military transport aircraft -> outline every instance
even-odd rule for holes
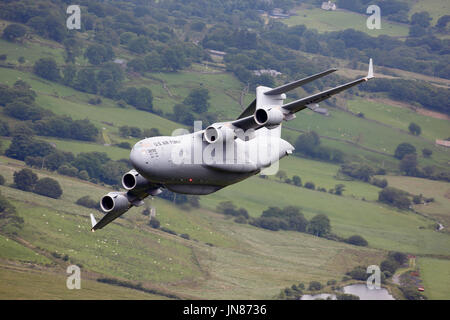
[[[194,124],[194,132],[180,135],[152,137],[144,139],[136,143],[130,153],[130,160],[134,168],[122,176],[122,185],[128,191],[122,192],[111,192],[101,198],[100,205],[105,215],[98,223],[91,213],[92,232],[102,228],[134,206],[140,206],[144,204],[143,200],[149,196],[154,196],[162,192],[164,188],[177,193],[200,195],[209,194],[259,173],[275,164],[283,157],[292,153],[295,147],[281,138],[281,123],[296,118],[295,113],[306,108],[314,108],[320,102],[351,87],[367,81],[374,77],[372,59],[370,59],[367,76],[334,88],[323,91],[283,105],[287,92],[338,70],[332,69],[274,88],[260,86],[256,88],[256,98],[240,115],[236,120],[212,124],[203,130],[196,130]]]

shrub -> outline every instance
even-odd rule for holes
[[[38,180],[34,188],[34,192],[41,195],[57,199],[61,197],[63,191],[57,181],[51,178],[43,178]]]
[[[2,174],[1,176],[0,174],[0,185],[4,185],[5,183],[5,179]]]
[[[371,184],[372,184],[378,187],[383,188],[387,187],[388,185],[388,181],[385,179],[372,178],[371,180]]]
[[[238,223],[243,224],[247,223],[247,219],[245,217],[241,216],[240,216],[236,218],[235,217],[234,222]]]
[[[397,146],[397,147],[394,154],[395,157],[400,160],[407,154],[415,154],[416,152],[416,148],[410,144],[408,143],[402,143]]]
[[[15,187],[21,190],[26,191],[32,191],[34,188],[38,180],[38,176],[31,170],[26,168],[14,173],[14,183]]]
[[[117,144],[116,145],[116,146],[124,149],[131,149],[131,146],[129,142],[122,142]]]
[[[315,188],[315,184],[312,182],[306,182],[304,185],[304,187],[310,189],[314,190]]]
[[[185,239],[190,240],[190,238],[189,234],[182,234],[179,236]]]
[[[149,225],[153,228],[158,229],[160,226],[160,221],[155,218],[151,218],[150,223],[149,221]]]
[[[378,201],[386,203],[390,205],[392,205],[401,209],[408,209],[411,203],[407,195],[407,193],[401,190],[391,187],[387,187],[382,190],[379,193]]]
[[[330,286],[336,285],[337,281],[335,280],[329,280],[328,282],[327,280],[327,285]]]
[[[76,177],[78,173],[78,169],[68,164],[64,164],[60,166],[57,171],[60,174],[65,175],[73,177]]]
[[[413,286],[409,286],[405,287],[400,287],[401,290],[406,299],[411,300],[420,300],[426,298]]]
[[[368,243],[362,236],[356,235],[354,235],[350,237],[346,240],[347,243],[358,246],[367,246],[368,244]]]
[[[399,265],[403,265],[404,264],[408,261],[408,257],[407,254],[400,252],[394,251],[396,252],[389,252],[388,257],[396,261]]]
[[[91,197],[87,195],[78,199],[75,203],[78,205],[79,205],[83,206],[87,208],[93,208],[91,209],[97,208],[95,209],[99,208],[99,203],[96,201],[90,198]]]
[[[358,266],[345,274],[353,279],[363,281],[367,280],[368,276],[368,275],[365,268],[361,266]]]
[[[399,264],[393,259],[387,259],[383,261],[382,261],[380,265],[381,272],[382,271],[389,271],[393,275],[399,266]]]
[[[322,287],[323,287],[321,283],[317,281],[311,281],[309,285],[308,290],[312,291],[316,291],[322,289]]]
[[[336,299],[339,300],[360,300],[360,297],[356,295],[343,293],[338,293],[340,294],[336,294]]]
[[[174,231],[170,229],[165,227],[161,227],[160,230],[173,235],[177,235],[178,234]]]

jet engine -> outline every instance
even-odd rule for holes
[[[103,212],[109,215],[113,215],[116,217],[126,212],[132,205],[128,198],[124,192],[111,192],[104,196],[103,196],[100,202],[100,205]]]
[[[151,186],[150,182],[141,175],[135,170],[133,169],[123,175],[122,179],[122,183],[123,187],[127,190],[143,190],[147,189]]]
[[[282,122],[284,118],[284,114],[283,113],[280,109],[276,108],[260,108],[255,111],[254,115],[254,119],[257,124],[261,126],[265,126],[269,128],[274,127],[278,125]]]
[[[204,140],[211,144],[224,142],[229,140],[234,139],[235,135],[233,130],[227,127],[220,125],[213,124],[205,129],[203,136],[204,136]]]

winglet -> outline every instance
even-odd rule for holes
[[[367,75],[366,79],[368,80],[374,78],[373,69],[373,63],[372,58],[370,58],[369,65],[368,75]]]
[[[90,214],[91,222],[92,226],[91,230],[92,232],[96,231],[94,229],[94,227],[97,223],[93,214]]]

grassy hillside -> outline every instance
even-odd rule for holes
[[[425,11],[429,12],[431,17],[433,18],[432,25],[434,25],[440,17],[450,12],[450,5],[448,1],[444,0],[428,0],[424,1],[418,0],[408,0],[409,3],[412,3],[412,8],[409,13],[410,17],[413,13]]]
[[[444,260],[428,258],[419,258],[419,265],[421,276],[423,280],[423,285],[425,289],[427,296],[431,299],[448,300],[448,289],[450,285],[450,260]]]
[[[106,228],[95,233],[89,232],[89,210],[72,203],[78,196],[89,194],[93,196],[107,191],[103,187],[53,174],[66,192],[60,200],[51,199],[4,186],[0,187],[2,194],[8,197],[25,221],[25,226],[17,236],[48,253],[68,254],[70,263],[82,263],[83,269],[108,276],[138,281],[147,286],[156,287],[161,286],[170,291],[190,297],[211,298],[244,298],[250,295],[254,298],[273,298],[280,289],[293,282],[314,280],[326,281],[331,278],[340,279],[345,271],[360,263],[378,263],[384,255],[383,251],[367,248],[356,247],[295,232],[272,232],[245,225],[240,225],[203,209],[199,210],[184,211],[161,199],[156,200],[157,216],[163,225],[180,233],[189,233],[192,240],[187,240],[147,227],[148,217],[142,216],[136,208]],[[5,176],[8,184],[12,181],[12,172],[18,169],[17,163],[13,164],[2,163],[0,173]],[[54,297],[68,297],[55,292]],[[41,177],[49,173],[38,171]],[[19,293],[23,285],[17,283]]]
[[[51,300],[56,299],[89,300],[134,299],[132,300],[155,299],[161,300],[166,298],[163,296],[148,294],[127,288],[115,287],[92,280],[84,279],[81,280],[81,290],[68,290],[65,284],[67,277],[63,269],[57,272],[53,272],[33,270],[21,267],[15,267],[0,265],[0,298],[3,300],[21,300],[25,299],[29,300],[40,299]]]
[[[155,207],[161,226],[189,236],[190,240],[149,227],[149,217],[142,214],[144,207],[134,208],[104,229],[91,234],[89,213],[101,218],[101,212],[76,205],[76,200],[87,195],[96,200],[113,188],[41,170],[33,169],[40,177],[51,177],[59,182],[64,192],[60,199],[53,199],[11,188],[14,172],[25,167],[23,162],[0,156],[0,173],[6,180],[0,191],[16,208],[19,216],[25,220],[24,227],[15,236],[7,235],[8,229],[0,230],[0,298],[19,299],[41,297],[51,299],[159,299],[165,297],[96,282],[98,278],[105,277],[142,283],[144,287],[174,294],[182,298],[253,299],[272,299],[285,287],[299,282],[341,280],[346,272],[359,265],[379,264],[391,249],[417,255],[429,297],[449,299],[447,263],[450,256],[450,233],[435,231],[435,222],[440,220],[447,228],[450,224],[448,206],[449,183],[386,175],[390,185],[410,192],[436,198],[432,204],[414,206],[414,211],[401,211],[377,202],[380,188],[358,181],[342,180],[336,176],[339,165],[290,156],[280,161],[280,168],[290,177],[299,175],[304,183],[310,181],[328,190],[342,183],[346,187],[342,196],[300,188],[280,181],[274,176],[264,179],[255,177],[200,198],[200,208],[181,207],[158,197],[146,200],[146,205]],[[129,72],[123,86],[147,87],[152,91],[154,108],[164,116],[142,111],[129,106],[121,109],[116,101],[102,97],[101,105],[90,105],[89,100],[97,96],[81,92],[54,82],[47,81],[32,74],[32,66],[40,57],[53,57],[60,67],[64,67],[63,48],[60,44],[37,37],[19,43],[0,41],[0,54],[7,54],[6,67],[0,67],[0,83],[11,86],[18,80],[25,80],[37,94],[36,104],[59,115],[69,115],[74,119],[89,119],[101,132],[94,143],[48,137],[38,137],[55,145],[57,149],[74,153],[100,151],[115,160],[129,157],[129,150],[107,145],[125,141],[134,144],[138,139],[119,137],[119,127],[125,125],[146,128],[156,128],[164,135],[170,135],[173,130],[184,126],[167,119],[174,105],[183,102],[191,89],[203,87],[209,90],[211,110],[221,120],[234,119],[242,110],[240,99],[245,84],[219,66],[208,66],[198,63],[177,72],[136,74]],[[420,166],[434,165],[440,168],[448,168],[449,150],[435,147],[434,139],[448,137],[450,122],[429,117],[395,106],[384,100],[345,95],[347,108],[354,113],[364,113],[364,119],[338,108],[329,107],[330,117],[325,117],[306,109],[299,113],[296,119],[284,124],[283,137],[293,143],[305,131],[314,130],[320,135],[322,145],[339,149],[345,153],[347,160],[364,162],[393,171],[397,170],[399,161],[392,156],[398,144],[404,142],[412,143],[420,153],[424,147],[434,152],[430,160],[419,156]],[[321,212],[331,219],[332,231],[342,237],[359,234],[369,241],[369,247],[359,247],[291,231],[274,232],[239,223],[216,212],[217,204],[228,200],[248,210],[251,217],[257,217],[270,206],[298,205],[308,219]],[[407,34],[406,26],[383,21],[383,30],[368,30],[365,25],[366,16],[344,11],[328,12],[317,9],[307,9],[288,20],[288,24],[306,24],[322,32],[360,26],[361,31],[400,36]],[[72,263],[82,264],[83,291],[70,291],[65,288],[65,268]],[[423,129],[420,137],[410,135],[407,128],[410,122],[417,122]],[[115,48],[117,57],[130,60],[139,56],[121,48]],[[0,118],[11,124],[18,122],[0,111]],[[11,137],[1,137],[2,151],[8,147]],[[245,107],[255,96],[250,92],[243,97]],[[82,66],[89,64],[79,56],[76,62]],[[25,63],[19,65],[17,58],[25,57]],[[55,257],[68,255],[68,262]],[[439,255],[443,260],[433,259],[430,255]],[[443,272],[433,273],[434,266]]]
[[[369,15],[360,14],[345,10],[339,9],[335,11],[327,11],[320,9],[317,4],[317,7],[306,6],[302,6],[295,10],[296,15],[289,18],[290,19],[282,20],[289,26],[300,25],[302,24],[320,32],[325,32],[338,31],[351,28],[360,31],[365,32],[371,36],[387,35],[397,37],[404,37],[408,35],[408,26],[403,24],[397,23],[382,19],[381,25],[381,29],[368,29],[366,23],[367,19]]]
[[[448,228],[450,225],[450,184],[448,183],[437,181],[432,181],[424,179],[409,177],[389,177],[388,175],[387,179],[390,185],[414,194],[421,194],[427,197],[431,197],[435,200],[431,203],[414,205],[414,209],[420,212],[434,217],[445,226],[444,230],[448,232]]]

